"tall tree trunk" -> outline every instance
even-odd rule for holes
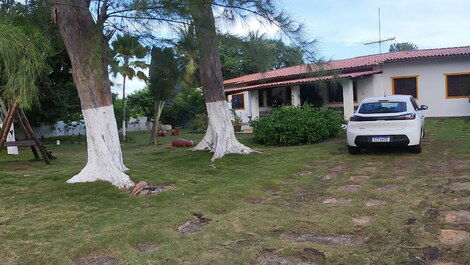
[[[191,0],[191,13],[194,21],[201,59],[200,64],[200,72],[205,100],[209,119],[208,127],[205,135],[203,139],[193,150],[207,150],[213,152],[212,162],[226,154],[234,153],[241,154],[248,154],[254,151],[252,149],[240,143],[236,138],[232,122],[233,117],[230,112],[225,96],[223,88],[223,81],[218,46],[218,42],[211,3],[211,0]]]
[[[72,75],[80,98],[82,111],[86,126],[88,158],[86,166],[76,175],[67,181],[68,183],[85,182],[92,182],[100,180],[107,181],[119,188],[127,188],[134,185],[130,178],[124,173],[127,169],[123,162],[116,121],[113,109],[107,65],[106,42],[103,36],[103,25],[96,24],[89,10],[89,0],[61,0],[52,5],[51,11],[53,18],[58,25],[60,34],[64,41],[72,66]]]
[[[157,145],[158,143],[157,139],[158,137],[159,126],[161,114],[165,103],[166,102],[162,101],[156,100],[158,101],[155,101],[154,122],[152,127],[151,140],[150,145]]]
[[[125,142],[126,132],[126,96],[126,75],[124,75],[123,78],[123,87],[122,104],[122,133],[123,139]]]

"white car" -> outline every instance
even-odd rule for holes
[[[350,119],[347,126],[347,138],[349,153],[356,154],[360,152],[362,148],[377,146],[391,146],[395,145],[408,146],[411,152],[421,153],[421,141],[424,136],[424,128],[425,118],[422,112],[429,107],[425,105],[419,106],[415,99],[411,96],[405,95],[394,95],[381,97],[367,98],[362,101],[354,115]]]

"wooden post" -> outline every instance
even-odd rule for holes
[[[22,121],[25,126],[25,130],[32,138],[42,155],[47,165],[50,165],[50,160],[51,158],[35,134],[30,125],[28,120],[27,120],[26,116],[21,108],[19,110],[19,115],[22,120]]]
[[[9,131],[14,119],[14,115],[18,110],[19,106],[19,102],[17,101],[15,101],[11,108],[10,108],[4,121],[2,130],[0,136],[0,151],[4,146],[5,142],[6,142]]]
[[[28,130],[26,130],[26,126],[20,116],[18,112],[17,114],[17,117],[19,122],[21,126],[24,130],[27,140],[33,140],[33,138],[30,134]],[[30,147],[33,154],[35,158],[35,159],[39,159],[39,157],[38,153],[36,149],[32,144]]]

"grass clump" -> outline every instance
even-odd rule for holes
[[[339,113],[326,109],[318,109],[307,104],[300,107],[286,106],[273,110],[268,118],[256,120],[253,124],[254,139],[259,143],[269,145],[295,145],[309,143],[316,143],[337,136],[341,129],[341,125],[344,121]]]

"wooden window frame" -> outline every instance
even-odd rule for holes
[[[466,75],[470,75],[470,72],[460,72],[458,73],[446,73],[444,74],[445,78],[445,87],[446,99],[455,99],[470,98],[470,96],[448,96],[448,76],[453,76]]]
[[[233,98],[233,96],[239,96],[239,95],[243,96],[243,108],[234,108],[232,104],[232,108],[235,110],[245,110],[245,94],[243,91],[242,93],[238,93],[234,94],[231,95],[231,99],[230,102],[232,102]]]
[[[395,95],[395,79],[415,78],[416,82],[416,99],[420,98],[419,97],[419,90],[418,81],[419,75],[413,75],[409,76],[393,76],[389,78],[391,78],[392,86],[392,95]]]

